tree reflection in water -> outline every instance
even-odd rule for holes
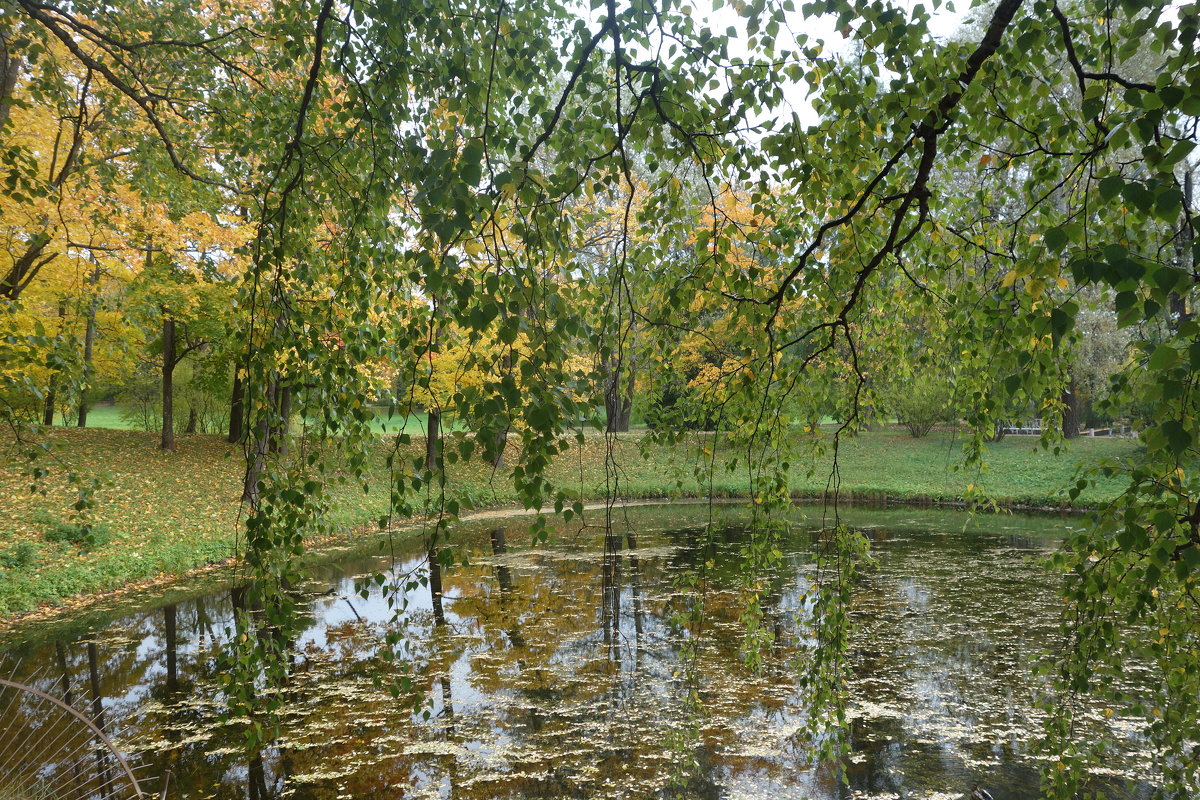
[[[295,641],[277,641],[291,664],[278,738],[255,750],[245,748],[245,720],[223,720],[219,646],[236,633],[235,611],[258,620],[242,587],[180,599],[147,612],[78,621],[7,646],[41,682],[61,694],[78,684],[104,685],[103,715],[138,736],[150,774],[173,769],[172,797],[253,800],[435,796],[456,798],[804,796],[827,799],[902,791],[917,798],[935,791],[961,794],[984,776],[1003,775],[1009,798],[1036,798],[1039,762],[1031,754],[1033,685],[1024,661],[1054,635],[1054,582],[1027,559],[1054,547],[1055,522],[1036,521],[1019,530],[964,533],[962,516],[861,512],[872,533],[880,568],[863,574],[853,610],[860,627],[852,645],[856,671],[848,787],[838,786],[834,765],[812,765],[794,734],[807,713],[796,690],[795,642],[802,633],[811,536],[803,531],[788,545],[783,569],[762,589],[764,616],[776,643],[757,674],[741,661],[741,584],[735,561],[742,541],[736,521],[705,534],[706,509],[634,511],[605,529],[569,532],[547,547],[531,548],[523,521],[456,533],[470,566],[447,569],[423,540],[392,564],[364,556],[314,571],[313,585],[291,587],[304,623]],[[391,614],[379,592],[356,598],[355,579],[381,568],[427,574],[427,586],[409,596],[407,643],[417,669],[411,696],[393,697],[387,688],[389,666],[376,657]],[[706,561],[705,625],[699,638],[675,617],[696,598],[682,588]],[[1143,796],[1149,784],[1098,776],[1093,788],[1123,799]],[[1125,735],[1114,769],[1146,775],[1135,741]],[[672,744],[694,712],[697,736],[682,746]],[[684,645],[694,646],[693,684],[684,683]],[[272,637],[270,628],[255,622],[249,636]],[[72,658],[70,642],[84,639],[89,647]],[[412,707],[424,696],[429,719]]]

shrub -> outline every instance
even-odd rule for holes
[[[73,544],[84,550],[91,550],[105,545],[112,539],[112,530],[106,525],[78,522],[68,522],[51,519],[45,523],[44,537],[48,542]]]
[[[937,423],[948,420],[951,414],[952,388],[949,382],[944,377],[934,374],[924,374],[909,381],[895,390],[891,399],[890,406],[899,423],[907,429],[912,437],[919,438],[926,436]]]
[[[23,570],[34,566],[38,560],[38,548],[31,542],[23,541],[15,544],[0,553],[0,567],[9,570]]]

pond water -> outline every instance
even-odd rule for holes
[[[1044,760],[1033,747],[1040,727],[1029,663],[1054,644],[1057,631],[1056,579],[1039,567],[1068,522],[1054,518],[991,517],[970,521],[965,514],[925,510],[848,510],[842,517],[868,534],[877,563],[856,584],[850,744],[844,783],[833,764],[815,764],[799,735],[807,714],[794,676],[805,670],[794,646],[803,619],[820,511],[800,509],[780,567],[766,591],[766,622],[777,638],[756,672],[743,659],[742,579],[735,565],[746,534],[741,510],[721,508],[707,534],[708,507],[630,508],[620,516],[620,551],[605,558],[602,528],[561,528],[547,545],[532,547],[524,518],[466,525],[456,535],[471,565],[445,571],[440,609],[424,587],[411,592],[407,630],[428,717],[376,684],[374,654],[391,614],[378,589],[360,597],[356,580],[381,569],[419,573],[424,564],[419,542],[398,538],[385,558],[376,546],[312,568],[279,739],[258,750],[246,749],[243,722],[223,721],[218,648],[229,637],[241,590],[211,582],[144,601],[137,610],[98,612],[0,640],[0,669],[61,697],[68,685],[77,704],[92,704],[89,686],[99,686],[104,721],[152,777],[171,769],[171,798],[653,798],[961,798],[979,783],[998,800],[1036,798]],[[1094,710],[1089,723],[1117,740],[1121,752],[1094,772],[1089,790],[1114,798],[1150,797],[1153,773],[1131,722]],[[678,621],[695,590],[685,588],[705,563],[703,632],[693,640]],[[0,714],[26,714],[17,703]]]

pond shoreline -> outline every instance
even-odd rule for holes
[[[133,595],[168,589],[185,581],[237,568],[244,563],[240,556],[232,556],[177,573],[165,572],[151,578],[130,581],[114,588],[76,594],[57,603],[44,603],[35,608],[0,616],[0,638],[28,625],[51,621],[64,616],[86,611],[106,602]],[[308,542],[303,559],[317,559],[351,543],[358,537],[417,533],[429,519],[411,520],[382,529],[370,524],[349,527],[338,533]],[[900,507],[972,510],[976,504],[965,500],[917,496],[903,497],[845,492],[839,495],[836,502],[846,507],[879,508]],[[750,498],[744,495],[720,495],[712,497],[660,495],[613,499],[612,508],[651,506],[733,505],[748,502]],[[994,505],[995,512],[1060,516],[1079,516],[1094,512],[1096,508],[1063,504],[1057,506],[999,502]],[[499,505],[480,509],[458,517],[464,523],[536,515],[537,511],[513,505]],[[792,494],[792,503],[797,506],[827,503],[831,497],[797,492]],[[593,501],[584,504],[584,512],[602,510],[609,506],[608,501]],[[991,507],[981,513],[992,513]]]
[[[202,571],[237,564],[245,519],[241,504],[244,458],[241,448],[213,435],[181,436],[173,453],[162,452],[154,435],[141,432],[70,428],[43,430],[51,474],[31,493],[27,463],[13,443],[0,445],[0,570],[0,631],[31,615],[52,615],[58,606],[79,607],[128,587],[156,587]],[[958,469],[961,443],[954,435],[936,434],[920,439],[887,431],[862,433],[839,446],[839,465],[844,479],[836,495],[827,490],[833,462],[826,452],[792,466],[788,479],[796,502],[820,503],[835,496],[845,504],[970,509],[972,502],[1011,511],[1062,514],[1102,507],[1126,488],[1119,478],[1096,476],[1074,505],[1067,504],[1067,487],[1077,485],[1079,464],[1121,460],[1137,446],[1132,441],[1073,440],[1069,454],[1029,448],[1029,443],[1004,440],[988,450],[988,472]],[[609,490],[627,501],[666,502],[688,498],[744,499],[751,494],[751,477],[745,469],[719,467],[705,480],[699,476],[708,462],[695,438],[672,446],[646,448],[635,436],[589,437],[562,454],[547,470],[548,481],[572,499],[599,502]],[[382,440],[370,452],[361,483],[332,473],[320,488],[329,505],[329,543],[341,543],[378,530],[375,521],[389,516],[388,494],[377,489],[391,484],[388,457],[423,461],[423,442],[419,438],[397,451]],[[466,508],[514,511],[520,501],[505,475],[484,461],[457,462],[447,488]],[[71,474],[98,481],[93,505],[84,515],[71,510],[79,498],[79,486],[67,479]],[[95,526],[102,536],[96,547],[77,540],[80,520]],[[619,466],[619,484],[611,489],[607,471],[611,445]]]

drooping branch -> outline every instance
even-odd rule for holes
[[[1051,12],[1058,24],[1064,40],[1064,44],[1068,60],[1076,77],[1082,99],[1086,91],[1086,80],[1100,80],[1115,83],[1127,89],[1136,89],[1147,92],[1154,92],[1158,89],[1154,85],[1130,80],[1110,71],[1100,72],[1090,72],[1085,70],[1080,61],[1074,46],[1069,21],[1055,1],[1051,6]]]
[[[122,78],[113,68],[83,48],[72,33],[73,29],[68,18],[48,12],[55,9],[27,0],[16,0],[25,13],[61,42],[81,64],[100,75],[116,90],[137,105],[155,132],[174,168],[197,182],[238,193],[242,190],[224,181],[198,173],[183,160],[174,139],[161,115],[157,111],[153,98],[138,90],[128,81]]]
[[[938,152],[938,139],[952,123],[954,112],[985,62],[995,53],[1023,0],[1003,0],[997,7],[981,41],[968,58],[956,82],[956,88],[946,93],[912,135],[871,179],[847,212],[823,223],[814,238],[776,290],[765,302],[774,306],[767,328],[771,330],[782,308],[782,302],[793,281],[809,266],[812,258],[829,232],[858,218],[877,188],[894,170],[901,161],[920,147],[915,175],[908,188],[899,195],[884,200],[902,200],[893,213],[887,239],[860,270],[850,295],[842,306],[837,318],[843,323],[856,305],[869,277],[887,257],[895,254],[913,238],[928,218],[929,180]],[[915,202],[919,216],[907,233],[901,235],[903,222]]]

